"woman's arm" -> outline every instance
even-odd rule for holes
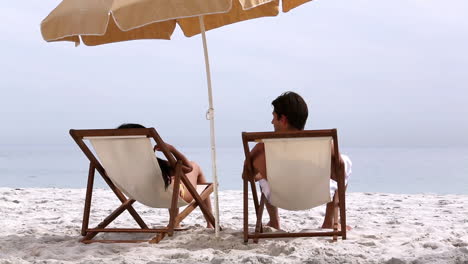
[[[181,160],[183,165],[182,168],[182,169],[184,173],[188,173],[192,171],[193,169],[193,168],[190,161],[179,151],[173,146],[167,143],[165,143],[168,149],[174,156],[177,160]],[[155,146],[154,149],[160,151],[161,148],[159,146]]]
[[[181,160],[183,164],[182,168],[184,173],[188,173],[192,171],[193,169],[193,168],[190,161],[179,151],[173,146],[168,144],[167,144],[170,151],[175,157],[177,160]]]

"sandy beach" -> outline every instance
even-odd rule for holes
[[[106,244],[96,243],[89,245],[79,243],[82,214],[85,193],[85,189],[22,189],[0,188],[0,213],[1,217],[0,242],[0,263],[207,263],[405,263],[468,263],[468,195],[445,195],[423,194],[415,195],[372,193],[348,193],[348,223],[353,229],[348,235],[348,240],[331,243],[329,238],[306,238],[261,240],[259,244],[242,244],[242,191],[224,191],[220,193],[221,223],[224,229],[219,240],[215,239],[213,230],[204,229],[205,223],[198,209],[182,223],[190,230],[176,233],[174,237],[165,239],[158,244]],[[304,229],[315,229],[320,226],[324,213],[324,206],[307,211],[297,212],[281,211],[283,229],[291,231],[298,231]],[[119,204],[110,190],[98,189],[94,192],[91,224],[95,225]],[[157,225],[167,220],[167,210],[149,208],[139,204],[134,207],[149,225]],[[134,222],[126,212],[115,221],[121,227],[135,227]],[[124,238],[129,236],[119,234],[111,234],[117,238]]]

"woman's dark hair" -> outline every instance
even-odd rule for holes
[[[272,103],[274,110],[273,110],[277,115],[279,119],[283,115],[287,117],[288,123],[296,129],[303,130],[308,116],[308,109],[307,105],[301,96],[294,92],[289,91],[282,94],[275,99]]]
[[[146,127],[140,124],[130,123],[123,123],[125,124],[121,124],[118,128],[117,126],[117,129],[123,129],[140,128],[146,128]]]
[[[171,176],[170,178],[171,169],[168,161],[158,158],[157,159],[158,163],[161,169],[162,174],[165,185],[166,190],[167,188],[171,182]],[[143,125],[131,123],[125,123],[116,128],[118,129],[122,129],[141,128],[147,128],[143,126]]]

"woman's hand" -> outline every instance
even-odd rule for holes
[[[164,143],[166,147],[169,151],[170,152],[172,153],[174,149],[175,148],[171,145],[167,143]],[[162,151],[162,147],[159,145],[155,145],[153,149],[155,151]]]

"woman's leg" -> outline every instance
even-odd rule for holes
[[[207,182],[205,177],[199,165],[194,162],[191,161],[191,166],[192,164],[193,169],[191,172],[186,174],[187,177],[192,185],[196,188],[197,184],[202,184]],[[185,186],[185,191],[183,196],[182,197],[185,201],[189,203],[193,201],[193,198],[191,194]],[[203,201],[204,205],[205,205],[209,212],[212,212],[211,201],[210,197],[209,197]],[[207,227],[209,228],[213,228],[213,226],[206,218],[207,222]]]

